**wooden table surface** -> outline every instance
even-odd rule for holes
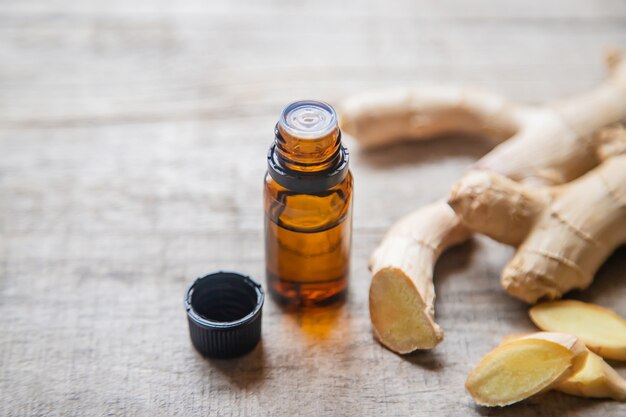
[[[219,269],[236,269],[264,281],[261,192],[266,153],[281,106],[298,98],[320,98],[336,104],[346,96],[368,89],[424,83],[467,83],[498,91],[515,99],[533,101],[553,99],[588,88],[604,77],[603,48],[611,45],[626,48],[626,4],[622,1],[491,1],[461,2],[428,0],[380,1],[239,1],[7,0],[0,2],[0,415],[5,416],[199,416],[584,416],[625,416],[626,405],[549,393],[504,410],[476,407],[464,390],[464,381],[472,366],[505,335],[534,329],[526,315],[527,306],[506,295],[499,286],[499,273],[513,250],[480,237],[445,254],[436,268],[437,315],[447,337],[435,350],[402,357],[383,349],[371,336],[367,299],[370,278],[365,261],[391,223],[409,210],[441,197],[472,161],[488,150],[487,141],[456,137],[365,153],[348,137],[356,186],[351,287],[346,305],[302,314],[285,312],[270,300],[265,304],[262,342],[249,356],[230,361],[202,359],[190,345],[182,299],[186,285],[197,276]],[[626,251],[623,247],[606,263],[590,290],[572,296],[599,303],[626,315]]]

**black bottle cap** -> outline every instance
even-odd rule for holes
[[[185,298],[185,306],[187,313],[191,340],[195,348],[202,354],[206,356],[220,358],[230,358],[242,355],[253,349],[260,339],[261,333],[262,309],[264,301],[264,293],[260,284],[249,277],[235,272],[220,271],[197,279],[187,290]]]

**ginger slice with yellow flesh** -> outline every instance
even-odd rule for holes
[[[563,300],[540,304],[533,307],[529,310],[530,319],[542,330],[568,333],[576,336],[581,339],[590,350],[605,358],[617,360],[626,360],[626,320],[610,310],[596,305],[573,300]]]
[[[599,356],[592,352],[588,352],[579,370],[573,375],[556,385],[554,389],[571,395],[596,398],[611,398],[621,401],[626,401],[626,380],[619,375],[616,371]]]
[[[435,347],[442,337],[442,333],[438,325],[434,322],[432,312],[428,312],[428,308],[416,287],[409,277],[397,278],[403,274],[402,270],[389,268],[379,272],[370,289],[371,320],[376,337],[387,347],[398,353],[408,353],[418,349],[429,349]]]
[[[485,356],[470,374],[466,382],[466,389],[478,404],[486,406],[506,406],[520,401],[553,387],[561,381],[570,376],[575,365],[586,353],[584,346],[577,338],[566,334],[542,332],[526,336],[514,341],[502,344]]]
[[[590,398],[611,398],[621,401],[626,401],[626,380],[614,369],[599,356],[585,348],[587,353],[579,356],[580,359],[575,360],[572,369],[572,375],[555,385],[553,389],[571,395]],[[517,340],[533,338],[540,338],[546,341],[546,335],[555,334],[542,332],[531,334],[517,334],[504,337],[501,344],[505,344]],[[579,349],[580,345],[575,348]]]

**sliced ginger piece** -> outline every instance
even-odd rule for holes
[[[413,282],[398,269],[386,268],[377,272],[370,288],[370,314],[375,335],[388,348],[398,353],[403,354],[411,352],[417,349],[430,349],[435,347],[442,338],[442,332],[433,319],[433,312],[424,301]]]
[[[530,334],[516,334],[505,337],[499,347],[487,354],[468,378],[466,386],[477,402],[483,405],[508,405],[538,393],[549,389],[570,376],[575,372],[583,367],[584,359],[589,352],[584,345],[577,337],[568,334],[552,332],[537,332]],[[506,404],[498,403],[493,395],[489,399],[481,401],[473,392],[470,386],[475,383],[471,381],[472,377],[484,362],[497,366],[501,366],[501,369],[497,369],[491,375],[509,379],[509,382],[503,381],[493,381],[489,382],[493,387],[500,390],[502,396],[502,386],[510,388],[513,382],[513,389],[522,394],[515,400]],[[552,374],[553,367],[559,364],[541,351],[547,346],[543,342],[547,342],[550,347],[558,346],[553,354],[563,353],[562,347],[570,354],[570,359],[563,373]],[[518,352],[506,350],[513,344],[522,344],[517,347]],[[498,365],[498,355],[504,362]],[[538,347],[532,341],[540,342]],[[521,380],[522,384],[520,385],[516,379]],[[527,347],[524,343],[531,341]],[[509,354],[512,359],[506,359]],[[542,376],[546,378],[542,383]],[[546,368],[546,362],[550,363]],[[507,392],[512,393],[511,388]]]
[[[568,394],[582,397],[595,398],[612,398],[616,400],[622,401],[626,400],[626,380],[620,376],[618,372],[614,369],[599,356],[589,350],[579,341],[572,344],[571,341],[565,343],[573,347],[574,353],[578,352],[578,356],[574,359],[572,369],[572,375],[555,385],[554,389]],[[532,334],[516,334],[503,337],[502,344],[510,343],[515,340],[534,338],[538,338],[544,340],[557,340],[554,335],[562,335],[558,333],[541,332]],[[585,350],[586,354],[581,354],[581,348]],[[578,339],[571,335],[572,339]]]
[[[556,343],[535,339],[513,341],[497,348],[485,356],[469,376],[466,382],[466,389],[478,404],[488,406],[504,406],[518,402],[549,388],[563,376],[571,367],[573,353],[566,348]]]
[[[478,404],[488,406],[503,406],[515,403],[549,389],[562,380],[570,376],[574,362],[584,353],[585,349],[577,339],[569,335],[553,333],[539,333],[525,336],[520,339],[502,344],[484,357],[470,374],[466,382],[466,389]]]
[[[599,356],[592,352],[588,352],[585,356],[580,370],[571,376],[556,385],[554,389],[572,395],[584,397],[601,398],[611,398],[621,401],[626,401],[626,381],[608,364]]]
[[[605,358],[617,360],[626,360],[626,320],[610,310],[596,305],[573,300],[562,300],[539,304],[529,310],[530,319],[542,330],[567,333],[574,335],[581,339],[590,350]]]
[[[588,351],[584,344],[577,336],[564,333],[543,331],[527,334],[519,334],[507,336],[504,337],[501,345],[517,340],[535,339],[548,341],[560,344],[573,352],[576,360],[580,361],[581,356],[585,354]]]

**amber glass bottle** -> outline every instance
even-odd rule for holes
[[[275,140],[270,148],[268,156],[268,172],[265,178],[264,191],[266,265],[268,288],[273,297],[282,304],[302,306],[324,305],[343,299],[346,292],[349,272],[351,237],[352,195],[353,181],[348,166],[348,153],[341,143],[341,135],[334,109],[326,103],[315,101],[300,101],[288,105],[282,112],[275,129]]]

